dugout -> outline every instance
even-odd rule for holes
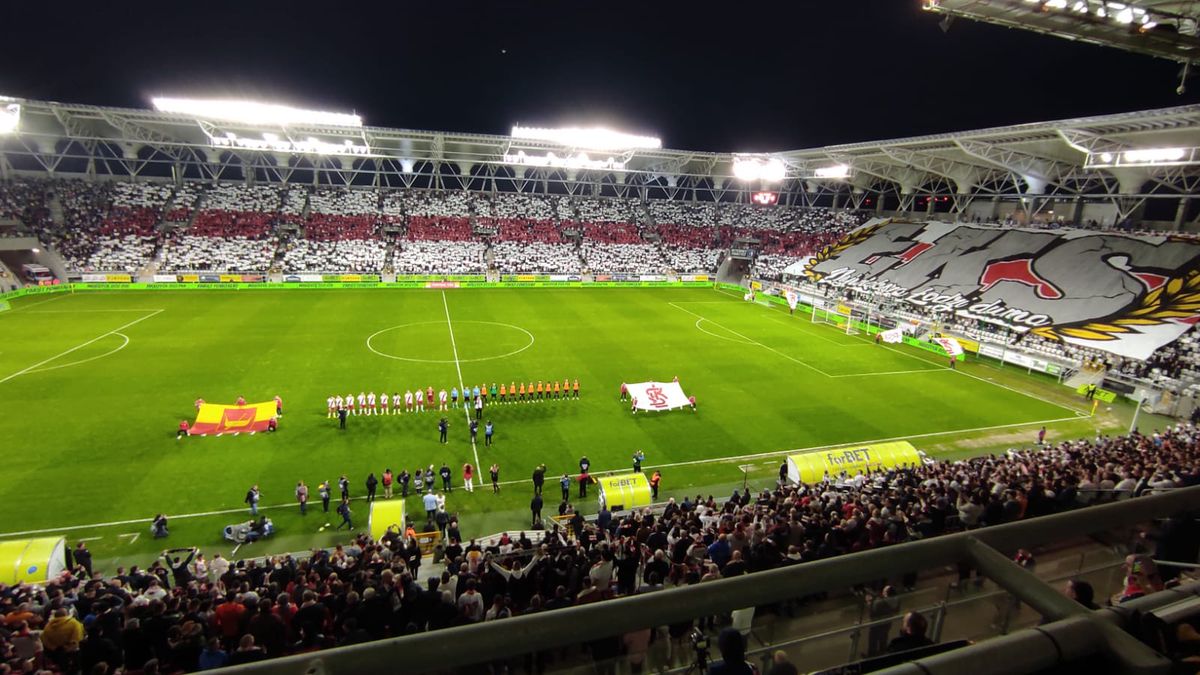
[[[651,504],[651,490],[648,477],[643,472],[632,472],[627,474],[608,476],[596,480],[599,488],[598,493],[598,498],[601,508],[607,507],[610,511],[616,511],[640,508]]]
[[[13,585],[21,582],[32,583],[41,583],[58,576],[66,569],[65,549],[66,549],[65,537],[45,537],[40,538],[6,541],[0,541],[0,584]]]
[[[839,448],[792,455],[787,458],[788,479],[793,483],[818,483],[827,476],[836,477],[844,473],[851,476],[869,471],[884,470],[901,467],[914,467],[924,462],[921,454],[908,440]]]
[[[394,527],[402,537],[405,530],[405,506],[403,500],[371,501],[368,522],[368,530],[372,538],[377,541],[381,540],[390,528]]]

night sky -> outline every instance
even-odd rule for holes
[[[148,107],[150,95],[243,97],[362,114],[368,125],[505,134],[514,122],[536,125],[599,124],[662,137],[667,147],[719,151],[782,150],[1195,103],[1200,86],[1182,97],[1175,94],[1178,66],[1171,62],[958,20],[946,35],[938,27],[939,16],[921,12],[919,0],[798,0],[776,3],[583,0],[466,2],[270,2],[263,0],[134,3],[130,2],[0,2],[0,95],[104,105]]]

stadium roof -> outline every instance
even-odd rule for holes
[[[0,110],[19,117],[15,131],[0,135],[0,169],[22,171],[240,180],[253,173],[257,180],[305,182],[351,186],[481,188],[507,181],[501,189],[535,190],[552,183],[575,195],[590,186],[601,194],[626,194],[629,189],[656,190],[654,196],[685,197],[691,192],[707,190],[711,199],[762,188],[777,189],[786,195],[843,194],[859,206],[864,195],[891,193],[899,196],[903,211],[917,195],[952,195],[956,211],[978,197],[1018,198],[1036,195],[1113,199],[1125,212],[1148,197],[1191,195],[1200,184],[1200,105],[788,151],[750,157],[724,153],[662,149],[590,152],[549,142],[501,136],[346,125],[270,125],[241,123],[158,111],[11,99],[0,100]],[[777,185],[735,178],[734,162],[774,158],[786,162],[786,179]]]
[[[1200,63],[1200,36],[1197,31],[1200,20],[1200,2],[1181,0],[1047,0],[924,0],[923,8],[952,18],[959,17],[1012,28],[1018,28],[1070,40],[1111,47],[1188,64]]]

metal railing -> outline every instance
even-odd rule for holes
[[[929,569],[969,560],[980,572],[1054,623],[920,661],[939,666],[923,670],[891,669],[897,673],[950,672],[946,664],[969,664],[973,675],[1031,672],[1046,665],[1102,652],[1109,657],[1115,673],[1164,673],[1170,662],[1113,625],[1096,620],[1083,608],[1020,567],[999,551],[1009,552],[1090,533],[1132,526],[1200,507],[1200,486],[1152,496],[836,557],[708,583],[511,618],[285,657],[239,667],[241,672],[269,674],[320,673],[331,674],[372,672],[387,668],[387,664],[402,664],[406,672],[449,671],[488,661],[495,661],[575,645],[581,642],[758,606],[889,577],[899,570]],[[996,657],[994,650],[1003,646],[1017,656]]]

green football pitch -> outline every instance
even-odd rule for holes
[[[298,550],[346,539],[327,528],[318,503],[302,518],[291,495],[298,479],[312,487],[346,473],[358,498],[367,473],[449,464],[456,478],[447,508],[460,514],[465,534],[479,535],[528,525],[529,476],[536,463],[548,465],[546,512],[557,510],[557,476],[578,471],[578,459],[586,453],[595,472],[628,469],[635,449],[663,473],[663,495],[726,494],[735,487],[770,485],[786,450],[905,438],[934,456],[977,453],[1032,440],[1038,426],[1049,425],[1052,439],[1119,425],[1116,413],[1086,420],[1078,411],[1084,404],[1052,380],[970,361],[951,371],[944,358],[914,348],[885,346],[713,289],[327,290],[67,293],[21,299],[0,316],[5,338],[0,348],[0,434],[5,450],[0,482],[0,539],[56,534],[87,539],[101,564],[144,564],[165,544],[228,551],[220,528],[247,517],[242,498],[255,482],[280,534],[242,550],[241,555]],[[485,415],[497,428],[493,447],[471,447],[464,411],[450,413],[450,443],[438,443],[437,412],[352,418],[344,432],[325,414],[328,395],[479,384],[579,379],[581,399],[488,405]],[[278,433],[175,439],[178,420],[195,417],[194,398],[216,403],[267,401],[281,395],[285,406]],[[699,409],[634,415],[618,399],[619,383],[677,378]],[[463,462],[483,468],[499,463],[503,490],[461,491]],[[149,538],[149,519],[159,511],[171,515],[171,537],[164,542]],[[356,525],[365,526],[366,504],[354,502]],[[419,499],[410,495],[407,512],[420,514]],[[583,510],[596,508],[590,495]]]

